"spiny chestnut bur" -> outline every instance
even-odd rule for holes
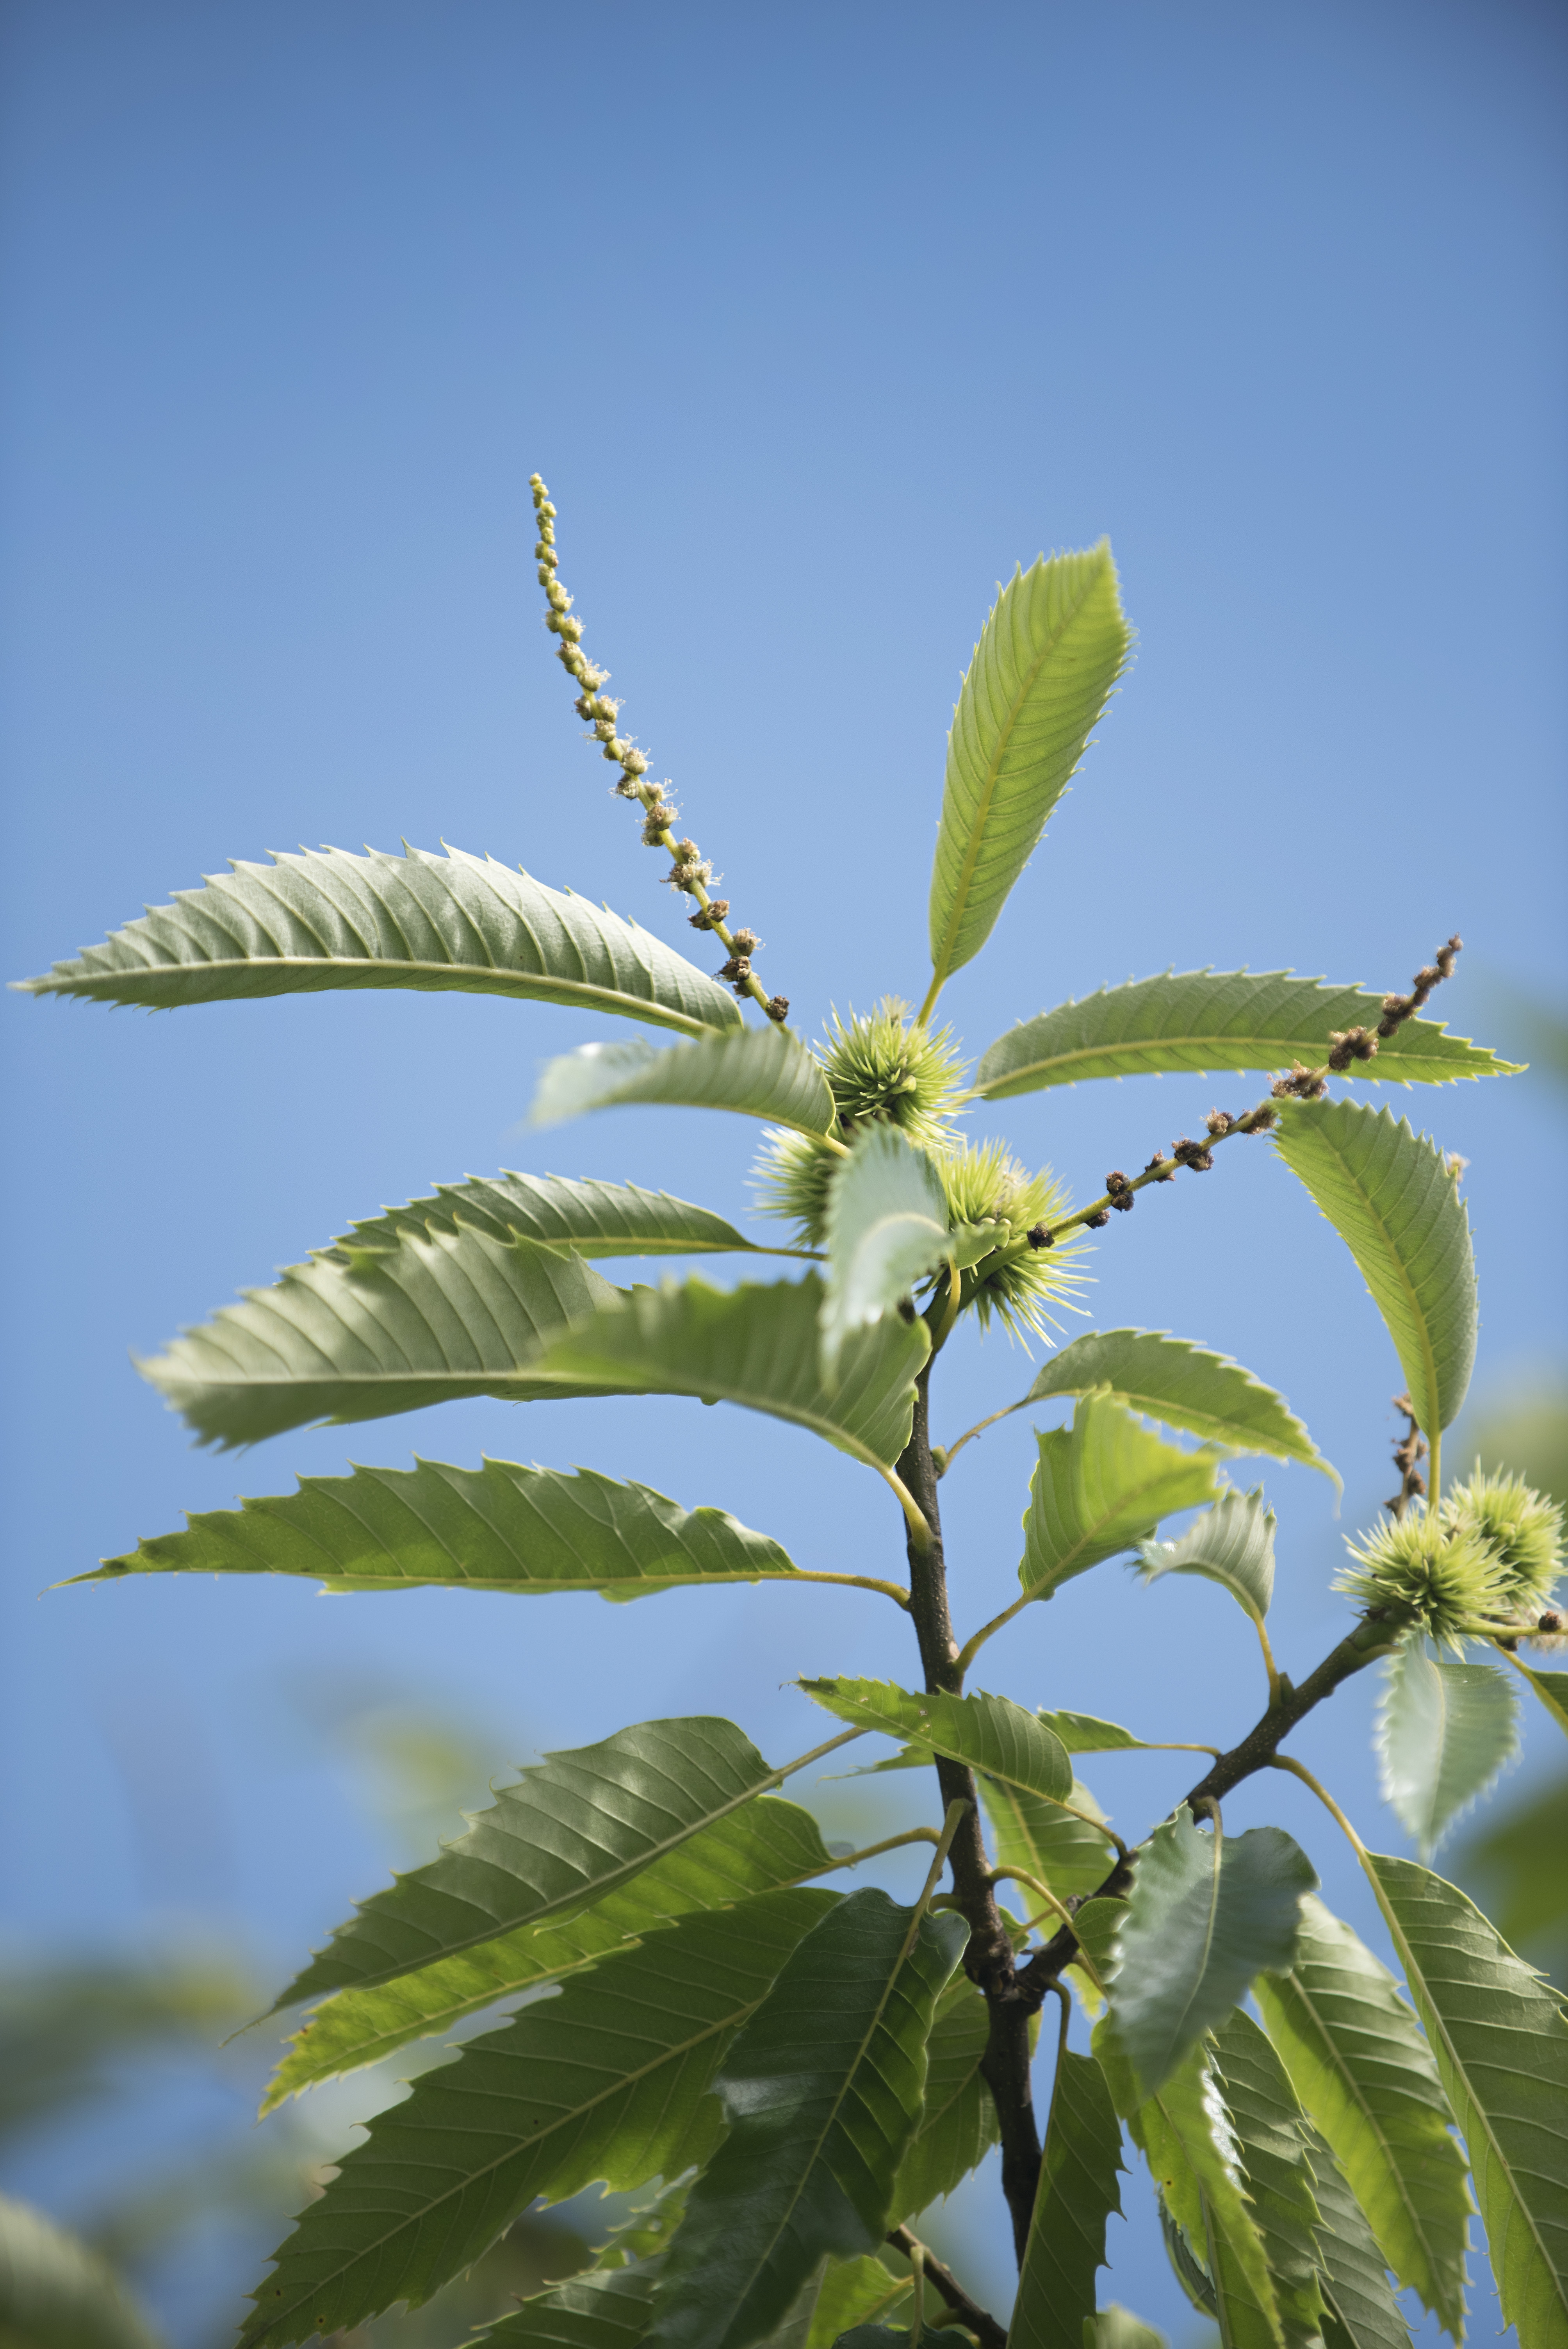
[[[1561,1512],[1512,1478],[1442,1485],[1440,1440],[1465,1400],[1477,1340],[1472,1246],[1455,1161],[1361,1090],[1507,1074],[1510,1065],[1420,1014],[1461,951],[1451,936],[1402,993],[1264,972],[1167,971],[1027,1013],[970,1063],[935,1010],[945,980],[985,946],[1124,673],[1130,639],[1106,543],[1017,569],[982,628],[949,732],[929,910],[932,978],[918,1013],[894,996],[803,1036],[672,795],[633,738],[562,578],[554,503],[535,476],[538,580],[574,708],[693,929],[724,953],[704,966],[596,900],[460,851],[307,854],[234,866],[31,982],[32,991],[158,1007],[341,987],[459,988],[629,1021],[545,1068],[539,1122],[637,1102],[731,1111],[758,1123],[763,1240],[716,1207],[614,1183],[507,1173],[460,1181],[358,1224],[141,1367],[201,1439],[224,1445],[452,1399],[659,1394],[726,1402],[811,1430],[887,1488],[887,1555],[808,1565],[722,1509],[593,1470],[511,1464],[356,1467],[145,1541],[82,1579],[163,1572],[294,1574],[364,1593],[420,1586],[627,1599],[705,1583],[838,1584],[886,1598],[885,1677],[802,1680],[823,1732],[778,1764],[723,1718],[655,1719],[527,1768],[423,1864],[360,1904],[277,1998],[306,2009],[267,2105],[489,2015],[370,2125],[278,2251],[242,2334],[253,2349],[346,2333],[456,2277],[528,2207],[601,2187],[652,2196],[583,2271],[491,2325],[487,2342],[707,2349],[905,2340],[939,2324],[989,2349],[1099,2349],[1154,2334],[1099,2292],[1130,2147],[1149,2168],[1177,2282],[1240,2349],[1399,2349],[1406,2287],[1460,2341],[1471,2179],[1508,2322],[1527,2349],[1568,2344],[1568,2029],[1557,2001],[1469,1900],[1425,1864],[1447,1826],[1491,1781],[1517,1742],[1518,1687],[1568,1723],[1568,1678],[1523,1661],[1532,1639],[1560,1628]],[[1084,1325],[1086,1238],[1182,1217],[1189,1174],[1260,1180],[1232,1144],[1261,1136],[1339,1235],[1380,1310],[1407,1388],[1396,1499],[1348,1544],[1342,1634],[1319,1663],[1273,1653],[1275,1510],[1226,1478],[1232,1456],[1334,1472],[1279,1392],[1196,1336]],[[1038,1712],[1001,1692],[1006,1628],[1067,1582],[1120,1562],[1227,1591],[1259,1649],[1256,1723],[1224,1748],[1198,1681],[1174,1745],[1079,1711]],[[1145,1159],[1135,1121],[1102,1191],[1082,1202],[974,1116],[1050,1086],[1161,1072],[1253,1076],[1252,1093]],[[978,1623],[948,1581],[938,1491],[985,1425],[1020,1410],[1037,1422],[1016,1598]],[[1386,1792],[1421,1860],[1376,1854],[1285,1744],[1304,1718],[1375,1661],[1387,1671],[1377,1734]],[[1355,1847],[1408,1992],[1319,1897],[1314,1858],[1277,1825],[1230,1826],[1225,1799],[1274,1769],[1304,1778]],[[888,1740],[909,1823],[865,1854],[832,1849],[787,1782],[837,1747]],[[920,2219],[995,2148],[1020,2273],[1007,2318],[921,2241]],[[995,1325],[1047,1349],[1028,1390],[1005,1353],[995,1409],[933,1443],[938,1358]],[[1125,1750],[1171,1752],[1162,1819],[1130,1847],[1100,1805]],[[930,1863],[913,1903],[844,1877],[858,1860],[905,1844]],[[686,1268],[651,1288],[617,1285],[617,1257],[742,1258],[732,1288]],[[1119,1585],[1121,1636],[1145,1638]]]

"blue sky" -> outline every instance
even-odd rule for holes
[[[1064,997],[1169,966],[1284,968],[1395,987],[1456,926],[1468,950],[1438,1010],[1507,1051],[1515,989],[1563,1000],[1564,19],[1554,7],[1437,0],[737,9],[352,0],[18,4],[5,18],[5,707],[6,974],[30,974],[232,857],[324,842],[488,850],[691,943],[577,726],[538,618],[526,476],[545,473],[587,637],[807,1030],[839,1008],[923,989],[926,884],[951,703],[996,582],[1041,549],[1113,539],[1137,662],[991,944],[944,1001],[970,1050]],[[873,1480],[793,1432],[676,1402],[484,1405],[273,1442],[244,1460],[196,1454],[127,1361],[379,1205],[497,1164],[631,1178],[743,1213],[754,1138],[738,1120],[626,1111],[542,1136],[522,1124],[538,1060],[608,1030],[496,1000],[343,996],[160,1016],[7,1002],[7,1351],[4,1915],[16,1947],[150,1948],[192,1921],[288,1972],[391,1857],[307,1717],[363,1702],[433,1703],[477,1726],[496,1768],[662,1712],[727,1710],[778,1759],[817,1741],[797,1671],[909,1669],[874,1598],[743,1591],[625,1609],[424,1595],[340,1603],[266,1583],[36,1593],[195,1509],[369,1458],[576,1460],[731,1509],[818,1566],[896,1556],[897,1528]],[[1091,1309],[1229,1350],[1289,1394],[1347,1485],[1280,1473],[1282,1661],[1310,1666],[1344,1619],[1328,1588],[1341,1538],[1388,1489],[1395,1360],[1345,1252],[1261,1144],[1105,1233]],[[1239,1732],[1258,1704],[1244,1626],[1202,1586],[1145,1594],[1110,1567],[1020,1624],[994,1671],[1015,1693],[1185,1735]],[[1478,1392],[1562,1359],[1563,1235],[1537,1174],[1562,1116],[1535,1075],[1396,1102],[1467,1158],[1484,1311]],[[984,1122],[1080,1193],[1245,1087],[1172,1079],[1034,1096]],[[960,1613],[991,1613],[1015,1572],[1033,1439],[1019,1418],[975,1446],[946,1494]],[[1360,1685],[1299,1740],[1394,1848],[1366,1747],[1374,1691]],[[1181,2333],[1186,2318],[1132,2187],[1111,2292]],[[1026,1367],[999,1344],[955,1349],[939,1434],[1023,1391]],[[1334,1899],[1370,1931],[1359,1888],[1295,1787],[1236,1798],[1305,1837]],[[1138,1832],[1181,1791],[1157,1764],[1108,1762],[1097,1791]],[[999,2261],[994,2221],[975,2209],[975,2260]]]

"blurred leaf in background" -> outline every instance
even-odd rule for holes
[[[1529,1732],[1538,1754],[1550,1744],[1550,1776],[1534,1779],[1507,1803],[1490,1809],[1452,1855],[1449,1872],[1481,1905],[1511,1945],[1546,1973],[1559,1990],[1568,1991],[1568,1746],[1536,1707]],[[1485,1467],[1516,1473],[1546,1496],[1568,1506],[1568,1389],[1559,1378],[1519,1379],[1495,1392],[1460,1419],[1449,1456],[1466,1464],[1478,1454]]]

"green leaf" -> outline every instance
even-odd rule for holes
[[[1487,1665],[1434,1661],[1412,1638],[1397,1652],[1388,1668],[1376,1732],[1382,1794],[1428,1860],[1452,1824],[1487,1788],[1519,1748],[1518,1710],[1512,1689],[1499,1671]]]
[[[806,2349],[833,2349],[851,2325],[889,2315],[908,2315],[913,2297],[908,2277],[893,2276],[879,2259],[865,2254],[847,2262],[830,2261],[823,2279]]]
[[[576,1974],[683,1914],[727,1907],[748,1896],[799,1883],[832,1865],[813,1817],[794,1803],[762,1795],[707,1826],[576,1914],[533,1922],[371,1987],[344,1989],[315,2009],[274,2074],[262,2107],[263,2116],[295,2093],[380,2060],[413,2040],[445,2031],[503,2000]]]
[[[637,1103],[676,1105],[732,1111],[820,1137],[835,1133],[836,1114],[833,1099],[817,1061],[789,1029],[770,1023],[661,1050],[640,1041],[586,1045],[543,1065],[530,1117],[536,1126],[559,1123],[594,1109]]]
[[[1540,1672],[1520,1664],[1520,1670],[1559,1727],[1568,1733],[1568,1674],[1558,1672]]]
[[[1322,2219],[1313,2194],[1305,2131],[1288,2076],[1265,2035],[1246,2013],[1235,2010],[1214,2033],[1217,2074],[1234,2135],[1253,2213],[1263,2240],[1286,2342],[1301,2349],[1319,2336],[1323,2313],[1316,2236]]]
[[[1143,2100],[1109,2015],[1095,2028],[1093,2044],[1119,2112],[1147,2159],[1165,2212],[1202,2253],[1203,2271],[1224,2295],[1232,2349],[1284,2349],[1284,2335],[1264,2242],[1240,2178],[1233,2132],[1204,2045],[1194,2045],[1157,2094]]]
[[[1467,1212],[1447,1161],[1429,1137],[1420,1137],[1390,1112],[1343,1101],[1281,1102],[1277,1148],[1350,1250],[1394,1341],[1419,1426],[1430,1441],[1453,1421],[1464,1401],[1473,1366],[1477,1328],[1476,1282]]]
[[[1086,2329],[1095,2326],[1097,2271],[1107,2264],[1105,2237],[1108,2217],[1120,2211],[1121,2133],[1109,2087],[1098,2061],[1063,2047],[1059,2054],[1045,2141],[1042,2166],[1008,2337],[1010,2349],[1085,2349]]]
[[[1388,1971],[1349,1928],[1311,1894],[1303,1901],[1297,1959],[1288,1971],[1261,1974],[1253,1987],[1268,2031],[1303,2104],[1332,2147],[1398,2282],[1413,2289],[1457,2342],[1462,2334],[1469,2202],[1464,2163],[1449,2130],[1451,2117],[1430,2050]]]
[[[573,2278],[524,2302],[516,2312],[471,2337],[464,2349],[636,2349],[645,2336],[658,2271],[656,2265],[641,2265],[592,2271]]]
[[[818,1339],[823,1284],[812,1274],[803,1280],[717,1291],[696,1278],[607,1299],[601,1309],[547,1349],[542,1371],[571,1392],[685,1393],[707,1402],[727,1401],[801,1424],[852,1456],[882,1470],[893,1465],[908,1441],[913,1411],[914,1380],[930,1350],[925,1325],[892,1317],[846,1341],[839,1387],[830,1395],[821,1381]]]
[[[886,2234],[899,2165],[920,2118],[926,2068],[925,2045],[937,1998],[956,1965],[968,1935],[965,1920],[950,1913],[926,1918],[868,1889],[841,1900],[799,1945],[755,2016],[730,2047],[715,2085],[729,2125],[722,2158],[698,2178],[660,2280],[648,2349],[742,2349],[783,2315],[823,2254],[847,2257],[872,2251]]]
[[[416,2307],[472,2261],[538,2196],[561,2201],[595,2181],[623,2191],[708,2158],[720,2134],[720,2112],[707,2092],[736,2032],[759,2004],[799,1940],[836,1903],[830,1892],[799,1889],[762,1895],[733,1909],[686,1917],[462,2047],[454,2061],[420,2075],[407,2098],[369,2121],[367,2141],[350,2151],[280,2251],[242,2337],[245,2344],[299,2343],[316,2331],[348,2330],[401,2298]]]
[[[454,1234],[405,1239],[395,1252],[368,1254],[346,1266],[325,1256],[287,1269],[273,1288],[253,1289],[138,1368],[203,1440],[228,1449],[317,1421],[342,1424],[483,1394],[515,1401],[596,1392],[542,1372],[541,1359],[551,1340],[618,1294],[582,1260],[520,1240],[506,1244],[461,1227]]]
[[[1308,2120],[1305,2129],[1314,2199],[1322,2219],[1316,2238],[1326,2322],[1324,2327],[1326,2349],[1409,2349],[1410,2331],[1391,2290],[1384,2259],[1367,2218],[1325,2139]]]
[[[28,2205],[0,2196],[0,2340],[6,2349],[160,2349],[158,2339],[135,2309],[108,2266],[89,2249]]]
[[[941,1180],[924,1151],[906,1141],[896,1126],[874,1122],[856,1137],[848,1161],[834,1173],[827,1210],[828,1277],[822,1312],[822,1345],[825,1366],[835,1373],[845,1338],[858,1330],[874,1323],[906,1297],[913,1282],[941,1262],[949,1250],[948,1209]]]
[[[1338,1482],[1337,1475],[1318,1453],[1303,1423],[1290,1413],[1282,1397],[1231,1360],[1161,1332],[1122,1329],[1082,1336],[1046,1361],[1024,1402],[1057,1395],[1085,1395],[1105,1387],[1129,1407],[1168,1426],[1237,1453],[1267,1454],[1318,1468]]]
[[[106,942],[22,985],[33,994],[55,993],[155,1009],[333,988],[397,987],[500,994],[613,1012],[696,1036],[738,1027],[740,1012],[727,989],[633,923],[487,858],[407,850],[403,856],[326,850],[276,856],[271,866],[243,862],[112,934]]]
[[[1154,1436],[1106,1392],[1095,1391],[1078,1401],[1071,1427],[1037,1434],[1038,1458],[1024,1526],[1026,1543],[1018,1578],[1029,1597],[1047,1599],[1068,1579],[1140,1543],[1169,1514],[1215,1499],[1218,1488],[1212,1454],[1185,1453]]]
[[[1147,2095],[1160,2088],[1203,2032],[1221,2023],[1261,1971],[1288,1970],[1296,1951],[1302,1899],[1318,1884],[1312,1864],[1293,1838],[1277,1827],[1254,1827],[1239,1836],[1201,1833],[1185,1805],[1141,1847],[1120,1940],[1120,1963],[1111,1997],[1117,2032]]]
[[[424,1238],[431,1228],[455,1234],[460,1223],[503,1242],[518,1237],[576,1253],[586,1258],[738,1252],[796,1255],[799,1250],[758,1247],[723,1217],[690,1203],[636,1186],[504,1171],[494,1177],[470,1177],[459,1184],[438,1185],[434,1195],[357,1221],[333,1247],[345,1262],[353,1249],[394,1248],[407,1237]]]
[[[1082,1001],[1070,1001],[1019,1024],[988,1048],[978,1067],[971,1093],[994,1100],[1079,1081],[1153,1073],[1284,1069],[1295,1061],[1320,1065],[1338,1034],[1357,1026],[1376,1028],[1383,1014],[1383,998],[1355,987],[1333,987],[1284,973],[1173,971],[1102,989]],[[1520,1071],[1489,1050],[1449,1035],[1442,1023],[1414,1019],[1380,1042],[1372,1062],[1355,1062],[1348,1072],[1367,1081],[1437,1082]]]
[[[982,947],[1076,767],[1126,661],[1130,642],[1109,541],[1090,550],[1043,558],[1000,590],[964,681],[949,738],[944,791],[930,897],[930,937],[934,975],[932,994]]]
[[[274,2002],[273,2011],[343,1988],[366,1990],[514,1931],[576,1915],[750,1801],[779,1778],[739,1729],[718,1717],[699,1716],[648,1723],[621,1731],[600,1744],[556,1753],[528,1769],[431,1862],[395,1879],[393,1886],[366,1900]]]
[[[1067,1752],[1037,1717],[1006,1698],[980,1692],[969,1695],[911,1693],[892,1682],[841,1678],[800,1681],[798,1684],[821,1706],[848,1723],[902,1739],[913,1738],[925,1747],[967,1764],[996,1783],[1058,1804],[1069,1799],[1073,1775]]]
[[[1147,1584],[1168,1573],[1190,1574],[1210,1579],[1228,1590],[1253,1621],[1262,1624],[1272,1600],[1274,1571],[1274,1512],[1265,1508],[1260,1490],[1245,1495],[1228,1491],[1175,1542],[1146,1542],[1140,1548],[1142,1578]]]
[[[1040,1709],[1038,1716],[1071,1754],[1130,1750],[1157,1750],[1117,1724],[1078,1713]]]
[[[939,2000],[927,2044],[927,2075],[922,2116],[899,2168],[891,2208],[894,2223],[903,2223],[948,2194],[980,2164],[999,2136],[995,2103],[979,2073],[988,2037],[988,2009],[985,1998],[960,1971],[948,1984]]]
[[[1114,2302],[1097,2313],[1092,2330],[1086,2328],[1082,2349],[1170,2349],[1166,2336]]]
[[[587,1470],[566,1473],[488,1459],[478,1471],[421,1460],[412,1471],[357,1465],[350,1476],[302,1478],[294,1495],[243,1499],[240,1509],[191,1515],[187,1531],[152,1537],[75,1581],[94,1581],[146,1572],[276,1573],[311,1578],[335,1591],[383,1591],[433,1585],[532,1594],[592,1591],[623,1601],[683,1585],[789,1578],[798,1571],[781,1547],[714,1507],[686,1510],[648,1486],[617,1482]]]
[[[1452,2112],[1467,2145],[1505,2323],[1517,2325],[1522,2349],[1559,2349],[1568,2339],[1568,2147],[1562,2124],[1568,2108],[1568,2024],[1555,1998],[1513,1953],[1463,1893],[1414,1863],[1370,1853],[1364,1858],[1432,2049]]]
[[[1020,1868],[1039,1878],[1064,1901],[1093,1893],[1109,1874],[1115,1852],[1108,1836],[1090,1823],[1099,1810],[1090,1791],[1074,1779],[1068,1795],[1076,1812],[1089,1812],[1089,1818],[1077,1816],[1038,1795],[989,1777],[982,1777],[979,1789],[995,1843],[999,1866]]]

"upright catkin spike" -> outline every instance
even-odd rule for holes
[[[538,472],[529,477],[539,533],[535,548],[539,581],[546,598],[544,626],[560,639],[556,656],[581,688],[573,705],[605,760],[618,769],[614,792],[638,803],[645,812],[640,834],[645,845],[665,851],[672,859],[666,883],[696,902],[692,926],[714,932],[729,956],[720,974],[741,1000],[749,995],[776,1024],[785,1024],[790,1005],[783,995],[769,996],[752,968],[751,957],[758,944],[752,932],[732,934],[726,924],[729,901],[709,896],[707,885],[715,874],[692,838],[676,839],[673,829],[680,812],[665,795],[669,786],[647,782],[647,755],[619,730],[620,702],[601,692],[609,674],[592,662],[582,648],[583,623],[572,614],[572,599],[560,582],[555,539],[556,509]]]

